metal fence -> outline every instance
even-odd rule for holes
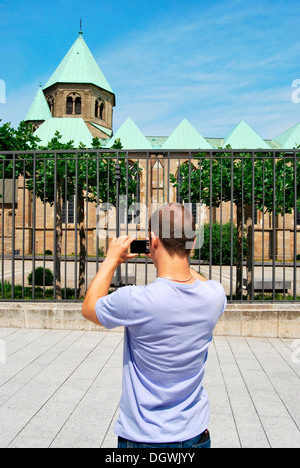
[[[191,266],[209,279],[214,279],[223,283],[229,302],[256,301],[299,301],[300,296],[297,260],[300,256],[300,245],[298,233],[300,229],[299,210],[300,155],[297,150],[281,151],[250,151],[225,149],[200,152],[180,151],[71,150],[31,152],[0,152],[0,230],[1,234],[0,301],[80,301],[100,266],[112,238],[124,234],[143,239],[148,237],[148,219],[152,212],[163,203],[178,202],[188,204],[196,219],[198,243],[191,256]],[[118,287],[130,284],[146,284],[155,280],[157,274],[151,259],[142,256],[125,264],[117,270],[111,287]]]

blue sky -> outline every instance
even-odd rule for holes
[[[127,117],[131,117],[146,136],[168,136],[185,117],[206,137],[225,137],[243,118],[262,138],[274,138],[300,121],[300,104],[292,102],[292,82],[300,78],[300,42],[299,29],[300,1],[265,0],[248,2],[237,0],[212,1],[152,0],[71,1],[67,0],[41,2],[36,0],[20,1],[0,1],[0,79],[6,83],[6,103],[0,103],[0,117],[4,122],[9,121],[16,127],[25,116],[33,100],[40,82],[45,84],[78,36],[80,18],[82,18],[84,38],[116,95],[117,105],[114,111],[114,129],[115,133]]]

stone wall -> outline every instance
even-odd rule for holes
[[[215,335],[253,337],[264,337],[287,338],[295,339],[300,337],[300,304],[248,304],[228,304],[226,311],[219,321],[215,330]],[[0,303],[0,327],[5,328],[55,329],[83,330],[92,331],[103,331],[104,327],[99,327],[87,321],[82,317],[80,304],[76,303]],[[122,332],[123,328],[113,329]]]

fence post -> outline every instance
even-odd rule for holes
[[[121,169],[119,164],[118,155],[117,158],[117,162],[115,168],[116,193],[116,238],[120,237],[120,187],[121,173]],[[117,288],[122,286],[121,268],[120,264],[117,268],[116,273],[116,282],[115,287]]]

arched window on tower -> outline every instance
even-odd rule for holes
[[[75,102],[75,113],[76,115],[80,115],[81,113],[81,99],[80,97],[76,97]]]
[[[70,95],[67,99],[66,108],[66,114],[71,115],[73,112],[73,100],[71,96]]]
[[[51,113],[52,117],[54,117],[54,98],[53,96],[49,96],[47,100],[48,105]]]
[[[66,101],[66,114],[69,115],[80,115],[81,113],[81,97],[79,94],[75,93],[72,93],[68,95]]]
[[[104,113],[105,107],[103,101],[100,105],[100,119],[104,120]]]
[[[95,117],[101,119],[101,120],[105,120],[105,105],[102,99],[98,98],[95,102]]]

